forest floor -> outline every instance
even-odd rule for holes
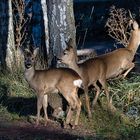
[[[29,88],[27,83],[23,77],[21,73],[15,75],[13,74],[5,74],[1,73],[0,76],[0,140],[140,140],[140,117],[139,112],[140,106],[140,74],[132,74],[129,78],[121,80],[111,81],[108,84],[110,92],[110,96],[112,97],[113,103],[117,110],[115,113],[111,113],[108,109],[106,99],[104,92],[101,93],[99,98],[101,104],[97,104],[94,108],[92,119],[89,121],[87,117],[85,104],[85,100],[84,96],[80,96],[82,103],[82,108],[79,121],[79,124],[74,130],[69,127],[65,129],[62,127],[60,123],[56,122],[48,122],[47,126],[44,126],[42,118],[39,127],[35,127],[36,104],[36,97],[33,91]],[[90,91],[89,94],[90,98],[93,99],[93,91]],[[56,104],[56,97],[55,99],[53,103]]]
[[[30,123],[26,121],[13,121],[15,122],[8,121],[4,118],[0,118],[0,140],[83,140],[88,138],[89,139],[94,139],[95,137],[95,133],[90,130],[86,130],[81,124],[78,126],[73,130],[71,128],[67,128],[65,129],[61,127],[60,123],[56,122],[48,122],[47,126],[45,126],[42,124],[38,125],[40,126],[35,127],[35,125]]]

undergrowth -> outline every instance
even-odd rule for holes
[[[122,139],[133,140],[131,139],[136,140],[140,139],[140,74],[132,73],[131,74],[129,78],[114,80],[109,81],[108,84],[109,89],[111,98],[112,98],[112,103],[116,109],[116,111],[112,113],[107,107],[106,98],[105,93],[102,91],[99,98],[102,105],[97,104],[94,110],[92,119],[90,121],[86,118],[85,113],[82,112],[81,116],[81,120],[84,124],[85,129],[88,129],[93,130],[94,133],[96,133],[99,139],[104,139],[111,140],[115,139],[119,140]],[[93,92],[89,94],[92,97]],[[93,139],[91,138],[87,138],[88,140]]]
[[[27,115],[30,111],[31,113],[34,105],[35,95],[31,89],[32,88],[29,88],[28,84],[24,78],[23,72],[22,71],[18,71],[15,73],[10,73],[6,72],[2,73],[1,71],[0,76],[0,117],[4,116],[7,119],[12,120],[17,119],[15,120],[22,119],[22,117]]]
[[[136,126],[140,126],[140,74],[132,73],[131,72],[131,77],[121,80],[112,81],[108,84],[110,84],[110,92],[113,104],[117,108],[122,112],[128,117],[131,122],[132,120],[132,125]]]
[[[101,102],[102,107],[97,104],[93,113],[93,118],[89,121],[83,107],[82,112],[80,116],[80,123],[84,128],[85,130],[89,130],[96,134],[99,139],[126,139],[131,139],[135,140],[140,139],[140,134],[139,136],[140,128],[140,75],[138,74],[132,73],[130,77],[125,79],[109,81],[108,84],[113,105],[117,108],[117,112],[113,113],[109,112],[106,106],[106,98],[104,92],[101,93],[99,98]],[[0,118],[5,118],[10,121],[17,120],[23,120],[23,119],[27,121],[29,115],[36,115],[36,97],[34,93],[30,88],[27,83],[25,79],[22,71],[18,71],[17,73],[0,73]],[[93,139],[89,137],[84,139]],[[121,114],[124,114],[122,119]],[[91,93],[90,94],[92,97]],[[83,105],[84,107],[84,102]]]

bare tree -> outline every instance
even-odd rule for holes
[[[24,0],[12,0],[13,6],[14,19],[15,33],[15,47],[18,48],[22,47],[26,40],[27,36],[27,31],[26,33],[28,23],[29,23],[32,17],[32,13],[29,14],[25,16],[25,10],[28,5],[30,1],[29,1],[25,3]]]
[[[25,14],[25,10],[28,5],[30,1],[31,0],[25,2],[24,0],[12,0],[13,7],[14,21],[14,25],[15,29],[14,31],[15,35],[14,33],[15,37],[15,47],[17,54],[17,59],[16,57],[19,66],[21,66],[21,64],[23,61],[22,62],[23,58],[20,56],[22,56],[20,52],[20,49],[24,47],[23,46],[27,40],[28,35],[27,28],[30,22],[32,17],[32,13],[27,14],[29,15]]]
[[[8,0],[6,1],[2,0],[0,7],[1,11],[0,16],[1,14],[1,19],[3,19],[3,22],[1,22],[0,27],[0,34],[2,37],[2,39],[0,41],[0,51],[1,49],[0,57],[1,65],[4,66],[4,70],[6,68],[12,71],[20,67],[21,67],[21,59],[20,48],[23,44],[25,40],[26,37],[25,28],[26,21],[24,17],[25,7],[24,1],[22,0]],[[14,16],[14,20],[13,18]]]
[[[110,36],[117,41],[117,43],[121,44],[126,47],[128,45],[130,37],[130,22],[132,19],[132,13],[131,15],[130,11],[127,11],[123,8],[118,8],[118,9],[114,6],[113,5],[110,9],[110,13],[109,16],[110,16],[107,21],[106,23],[106,27],[108,28],[109,37]]]

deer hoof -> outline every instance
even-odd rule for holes
[[[71,128],[74,130],[75,129],[75,125],[74,124]]]
[[[39,125],[39,123],[36,123],[34,126],[36,129]]]
[[[63,128],[65,129],[68,128],[67,125],[68,124],[64,124]]]

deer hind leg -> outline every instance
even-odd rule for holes
[[[70,124],[71,118],[73,114],[73,110],[77,109],[76,117],[75,121],[74,126],[71,127],[74,129],[75,125],[78,125],[79,118],[81,110],[81,102],[79,98],[78,99],[77,90],[76,88],[74,91],[73,89],[73,93],[72,91],[69,97],[66,97],[67,100],[69,104],[69,110],[67,114],[66,121],[66,125],[69,124]]]
[[[77,126],[79,121],[80,114],[81,110],[81,104],[82,104],[79,98],[77,96],[77,111],[76,115],[75,124],[73,125]],[[74,127],[73,126],[73,128],[74,128]]]
[[[37,97],[37,114],[36,125],[38,126],[39,125],[40,113],[42,107],[44,95],[40,95],[38,96]]]
[[[79,96],[73,96],[72,99],[74,101],[73,105],[70,106],[70,110],[71,108],[69,118],[68,119],[70,120],[66,120],[67,125],[69,123],[70,123],[72,115],[74,110],[76,110],[76,115],[74,125],[72,125],[72,129],[76,128],[74,127],[78,125],[80,115],[81,109],[81,102],[79,98],[77,97]],[[69,113],[68,112],[68,114],[69,114]]]
[[[92,103],[92,111],[97,101],[98,97],[100,93],[100,89],[98,85],[97,86],[97,82],[94,82],[93,84],[96,90],[96,94],[94,99]]]
[[[129,63],[128,68],[128,70],[123,74],[123,78],[125,78],[130,71],[135,67],[135,64],[133,63]]]
[[[65,97],[69,105],[68,113],[67,114],[66,118],[66,122],[64,122],[64,128],[66,128],[68,124],[69,125],[70,124],[72,113],[73,115],[72,105],[73,107],[73,102],[70,98],[66,96],[67,97]]]
[[[66,128],[66,125],[69,125],[70,123],[73,112],[72,107],[70,105],[69,108],[66,118],[66,123],[64,127]]]
[[[108,107],[112,112],[116,111],[116,109],[113,105],[111,100],[109,96],[109,93],[108,88],[106,84],[106,80],[99,80],[105,92],[107,100]]]

